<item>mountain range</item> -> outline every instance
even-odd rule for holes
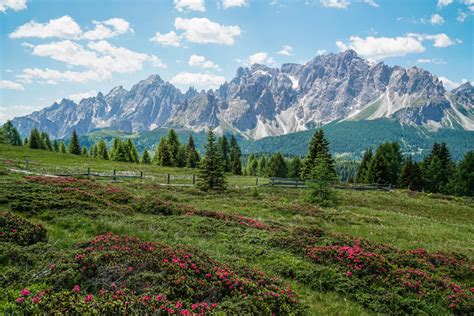
[[[469,81],[448,93],[442,82],[428,71],[415,67],[388,66],[382,62],[372,63],[360,57],[352,49],[336,54],[319,55],[305,64],[286,63],[277,69],[254,63],[250,68],[239,67],[234,78],[214,90],[198,91],[191,87],[184,93],[170,83],[161,79],[159,75],[153,75],[126,90],[121,86],[116,87],[106,94],[99,93],[94,97],[82,99],[79,103],[66,99],[26,116],[13,119],[13,123],[24,137],[33,127],[48,132],[53,138],[66,138],[75,130],[82,135],[104,129],[126,132],[147,132],[155,129],[172,127],[181,130],[200,132],[212,128],[219,132],[231,132],[251,140],[309,130],[329,123],[386,119],[432,132],[444,129],[474,131],[474,89]]]

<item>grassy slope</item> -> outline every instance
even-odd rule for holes
[[[205,210],[214,210],[251,217],[280,226],[289,227],[293,226],[321,227],[334,232],[342,232],[407,249],[422,247],[432,251],[457,251],[474,258],[474,251],[468,242],[474,233],[474,206],[466,200],[407,193],[400,191],[390,192],[363,192],[341,191],[341,204],[335,208],[322,209],[305,206],[301,202],[303,190],[260,188],[257,195],[252,189],[231,190],[225,194],[205,195],[192,188],[158,186],[148,181],[115,183],[137,196],[156,195],[167,200]],[[305,266],[305,261],[284,251],[265,247],[270,234],[266,231],[246,230],[239,227],[227,226],[214,219],[191,216],[165,216],[142,214],[124,214],[111,219],[106,213],[93,219],[79,214],[66,214],[59,217],[34,217],[33,221],[42,222],[48,230],[50,243],[66,248],[106,231],[137,236],[145,240],[151,240],[174,244],[188,244],[208,253],[213,257],[222,261],[255,266],[270,274],[287,265]],[[340,314],[362,314],[366,313],[361,307],[334,293],[324,293],[316,291],[301,283],[291,280],[287,280],[301,296],[302,300],[314,315]],[[95,169],[107,169],[112,167],[123,170],[130,169],[128,164],[106,162],[67,155],[0,146],[1,158],[17,159],[28,155],[31,160],[62,166],[91,166]],[[164,169],[157,167],[146,167],[146,171],[179,173],[185,170]],[[12,174],[0,177],[1,183],[5,185],[21,175]],[[248,180],[236,179],[235,182],[243,183]],[[309,213],[300,209],[310,209]]]

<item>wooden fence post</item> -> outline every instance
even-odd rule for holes
[[[91,175],[91,169],[92,168],[88,167],[87,174],[88,177],[92,176]]]
[[[114,168],[113,172],[113,176],[115,176],[113,178],[115,182],[116,180],[116,171]]]
[[[258,177],[256,177],[256,186],[258,186]]]
[[[170,175],[168,172],[167,177],[167,183],[169,186],[170,182]]]
[[[27,158],[25,161],[25,167],[28,172],[29,169],[29,161]]]
[[[143,171],[141,171],[140,174],[140,178],[143,179]]]
[[[195,174],[193,174],[192,183],[194,185],[195,185],[196,179]]]

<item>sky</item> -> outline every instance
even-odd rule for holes
[[[210,89],[232,79],[238,67],[259,63],[274,67],[288,62],[305,63],[320,54],[335,53],[352,48],[362,57],[374,62],[383,61],[388,64],[406,67],[416,66],[428,70],[441,79],[445,87],[449,90],[466,81],[474,81],[473,50],[474,0],[199,0],[0,0],[0,122],[44,108],[65,97],[77,101],[85,97],[95,96],[99,91],[104,93],[121,84],[125,89],[155,73],[184,91],[190,86],[200,89]]]

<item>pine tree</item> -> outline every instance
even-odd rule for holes
[[[81,155],[87,157],[88,155],[88,151],[86,147],[84,145],[81,150]]]
[[[302,163],[300,157],[296,156],[294,156],[291,160],[289,164],[288,173],[288,177],[291,178],[299,178],[301,173]]]
[[[75,130],[74,130],[71,137],[68,150],[70,154],[79,155],[81,155],[81,149],[78,136]]]
[[[450,180],[451,176],[455,173],[455,165],[452,160],[448,149],[446,143],[440,143],[442,144],[435,143],[432,148],[431,152],[424,160],[422,164],[423,180],[424,184],[423,185],[427,191],[436,193],[438,192],[442,192]],[[439,160],[440,169],[436,171],[432,165],[432,160],[436,158]]]
[[[177,166],[180,167],[184,167],[186,166],[187,156],[187,146],[183,144],[181,144],[179,150],[177,160]]]
[[[22,140],[20,135],[18,131],[14,126],[11,121],[7,121],[3,126],[2,128],[6,137],[8,142],[12,145],[17,146],[21,146],[22,144]]]
[[[101,139],[97,145],[94,147],[96,147],[95,152],[96,150],[96,157],[100,159],[107,160],[109,160],[109,156],[107,146],[104,140]]]
[[[375,154],[371,160],[368,170],[368,182],[383,184],[397,185],[398,183],[402,161],[402,157],[399,145],[396,143],[385,142],[378,147]]]
[[[151,157],[148,152],[146,148],[145,148],[141,158],[141,163],[144,164],[151,164]]]
[[[60,145],[60,152],[64,154],[67,153],[67,150],[64,142],[62,141]]]
[[[422,186],[422,177],[421,170],[418,164],[412,160],[412,156],[408,156],[405,160],[400,173],[400,179],[399,183],[400,187],[405,188],[412,190],[417,191],[421,190]]]
[[[59,152],[60,148],[59,149],[59,144],[57,140],[54,140],[53,144],[53,148],[54,152]]]
[[[368,148],[365,152],[357,172],[356,181],[358,183],[368,183],[370,178],[369,173],[369,167],[373,154],[372,149]]]
[[[468,151],[464,156],[463,160],[459,164],[456,170],[456,174],[452,179],[450,185],[451,189],[451,193],[461,196],[467,196],[474,197],[474,151]]]
[[[215,138],[211,129],[208,134],[208,142],[205,148],[205,155],[200,164],[199,174],[198,179],[197,185],[200,189],[205,191],[212,190],[221,190],[225,189],[226,185],[225,173],[224,169],[223,160],[219,149],[215,142]]]
[[[155,163],[162,166],[172,166],[173,162],[172,161],[171,152],[169,149],[168,142],[166,138],[162,137],[155,153],[154,162]]]
[[[246,167],[246,175],[252,176],[256,176],[258,173],[258,161],[256,157],[253,154],[249,156]]]
[[[242,173],[241,152],[241,150],[234,135],[231,135],[230,144],[230,152],[231,168],[231,172],[236,175],[241,175]]]
[[[99,157],[98,156],[98,145],[96,144],[94,144],[91,149],[91,156],[95,158]]]
[[[24,146],[27,147],[28,147],[28,141],[29,141],[27,137],[26,136],[23,142]]]
[[[314,161],[314,166],[311,172],[310,176],[311,180],[307,183],[308,189],[306,197],[306,202],[317,204],[321,206],[334,206],[337,202],[337,196],[336,192],[333,187],[333,182],[337,180],[337,178],[334,172],[332,172],[331,167],[328,163],[327,156],[321,151],[316,157]]]
[[[272,155],[269,161],[268,166],[268,176],[271,177],[277,177],[284,178],[286,177],[288,172],[288,168],[286,162],[284,158],[280,153],[277,153]]]
[[[334,161],[330,153],[329,148],[329,141],[325,138],[323,129],[319,129],[314,134],[309,146],[308,153],[305,159],[304,158],[301,174],[301,178],[305,179],[309,179],[315,164],[316,157],[321,153],[322,156],[324,156],[327,164],[327,170],[332,173],[333,176],[336,176]]]
[[[30,131],[30,135],[28,143],[29,144],[29,148],[34,149],[40,149],[42,144],[41,136],[39,132],[36,128],[34,128]]]
[[[191,168],[197,168],[199,165],[200,158],[199,154],[196,149],[194,141],[191,135],[190,134],[186,150],[186,167]]]
[[[42,132],[41,135],[42,140],[45,146],[44,150],[45,149],[51,151],[53,151],[53,146],[50,140],[49,136],[46,132]]]
[[[258,170],[257,174],[262,177],[267,175],[268,173],[268,167],[267,160],[265,156],[262,156],[258,161]]]
[[[167,142],[170,158],[171,156],[171,166],[178,166],[179,164],[179,157],[180,143],[177,135],[174,129],[170,129],[167,136]]]
[[[219,145],[221,153],[222,159],[223,157],[224,168],[225,172],[230,172],[231,170],[230,153],[229,144],[227,139],[225,135],[224,135],[220,138],[219,143]]]
[[[130,152],[128,149],[127,143],[126,142],[124,143],[119,140],[113,159],[114,161],[125,162],[129,162],[130,160]]]
[[[434,156],[429,160],[429,164],[424,164],[423,171],[423,186],[426,191],[436,193],[441,191],[442,187],[445,183],[444,182],[445,174],[441,160],[438,156]]]
[[[121,145],[121,141],[120,139],[116,137],[113,141],[112,148],[111,148],[109,156],[110,160],[115,160],[115,156]]]
[[[135,145],[131,140],[132,139],[128,139],[127,143],[127,147],[129,154],[129,162],[138,163],[139,163],[139,155]]]
[[[2,128],[0,128],[0,144],[9,144],[9,139],[8,141],[7,135],[4,129]]]

